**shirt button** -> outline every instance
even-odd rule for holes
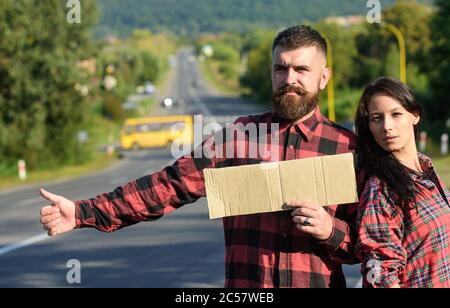
[[[293,150],[294,148],[293,144],[292,146],[291,144],[289,147],[290,150]]]
[[[287,264],[281,264],[281,269],[285,270],[287,266],[285,265]]]

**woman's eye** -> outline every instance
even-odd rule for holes
[[[379,122],[381,118],[379,117],[372,117],[371,121],[374,122]]]

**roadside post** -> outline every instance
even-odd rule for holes
[[[18,162],[18,173],[19,179],[25,181],[27,177],[26,166],[26,162],[22,159],[21,158]]]

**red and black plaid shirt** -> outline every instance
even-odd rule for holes
[[[279,212],[229,217],[223,219],[226,249],[226,287],[345,287],[345,278],[342,271],[341,263],[351,263],[355,260],[353,252],[353,226],[356,220],[356,205],[328,206],[327,211],[333,216],[334,228],[329,240],[321,242],[299,231],[288,212]],[[139,222],[157,219],[185,204],[193,202],[206,195],[203,173],[203,169],[253,164],[269,161],[274,157],[234,157],[218,158],[206,156],[200,158],[190,155],[179,159],[172,165],[159,172],[139,179],[93,199],[76,202],[76,218],[78,227],[92,227],[108,232]],[[354,150],[355,138],[353,133],[331,122],[321,114],[318,107],[312,117],[299,124],[285,123],[281,122],[270,112],[238,119],[235,125],[254,123],[260,128],[263,123],[270,129],[272,123],[279,123],[277,143],[272,143],[274,132],[268,129],[265,136],[259,135],[259,139],[246,138],[230,141],[225,137],[220,141],[209,139],[215,149],[222,147],[226,148],[232,141],[235,149],[244,146],[248,155],[250,146],[255,142],[260,144],[264,138],[267,148],[276,153],[279,160],[287,160],[345,153]]]
[[[409,209],[400,209],[394,202],[387,191],[386,186],[376,177],[371,177],[366,183],[360,201],[358,220],[358,239],[356,247],[356,252],[363,262],[362,269],[364,287],[391,287],[397,284],[405,288],[444,287],[450,287],[450,248],[449,244],[450,208],[450,192],[436,174],[429,158],[419,153],[419,158],[423,172],[421,175],[411,170],[410,176],[419,192],[416,196],[416,206]]]

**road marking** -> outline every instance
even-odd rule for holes
[[[45,203],[44,199],[41,197],[33,197],[35,198],[26,199],[21,201],[16,204],[19,206],[25,206],[33,204],[41,203]]]
[[[42,234],[38,235],[27,239],[20,242],[5,246],[6,247],[0,248],[0,256],[25,247],[31,245],[49,238],[49,237],[46,232]]]
[[[208,116],[213,117],[212,113],[210,111],[206,105],[205,105],[197,94],[195,90],[190,86],[188,88],[189,93],[192,97],[194,99],[194,103],[201,109],[204,115]]]

